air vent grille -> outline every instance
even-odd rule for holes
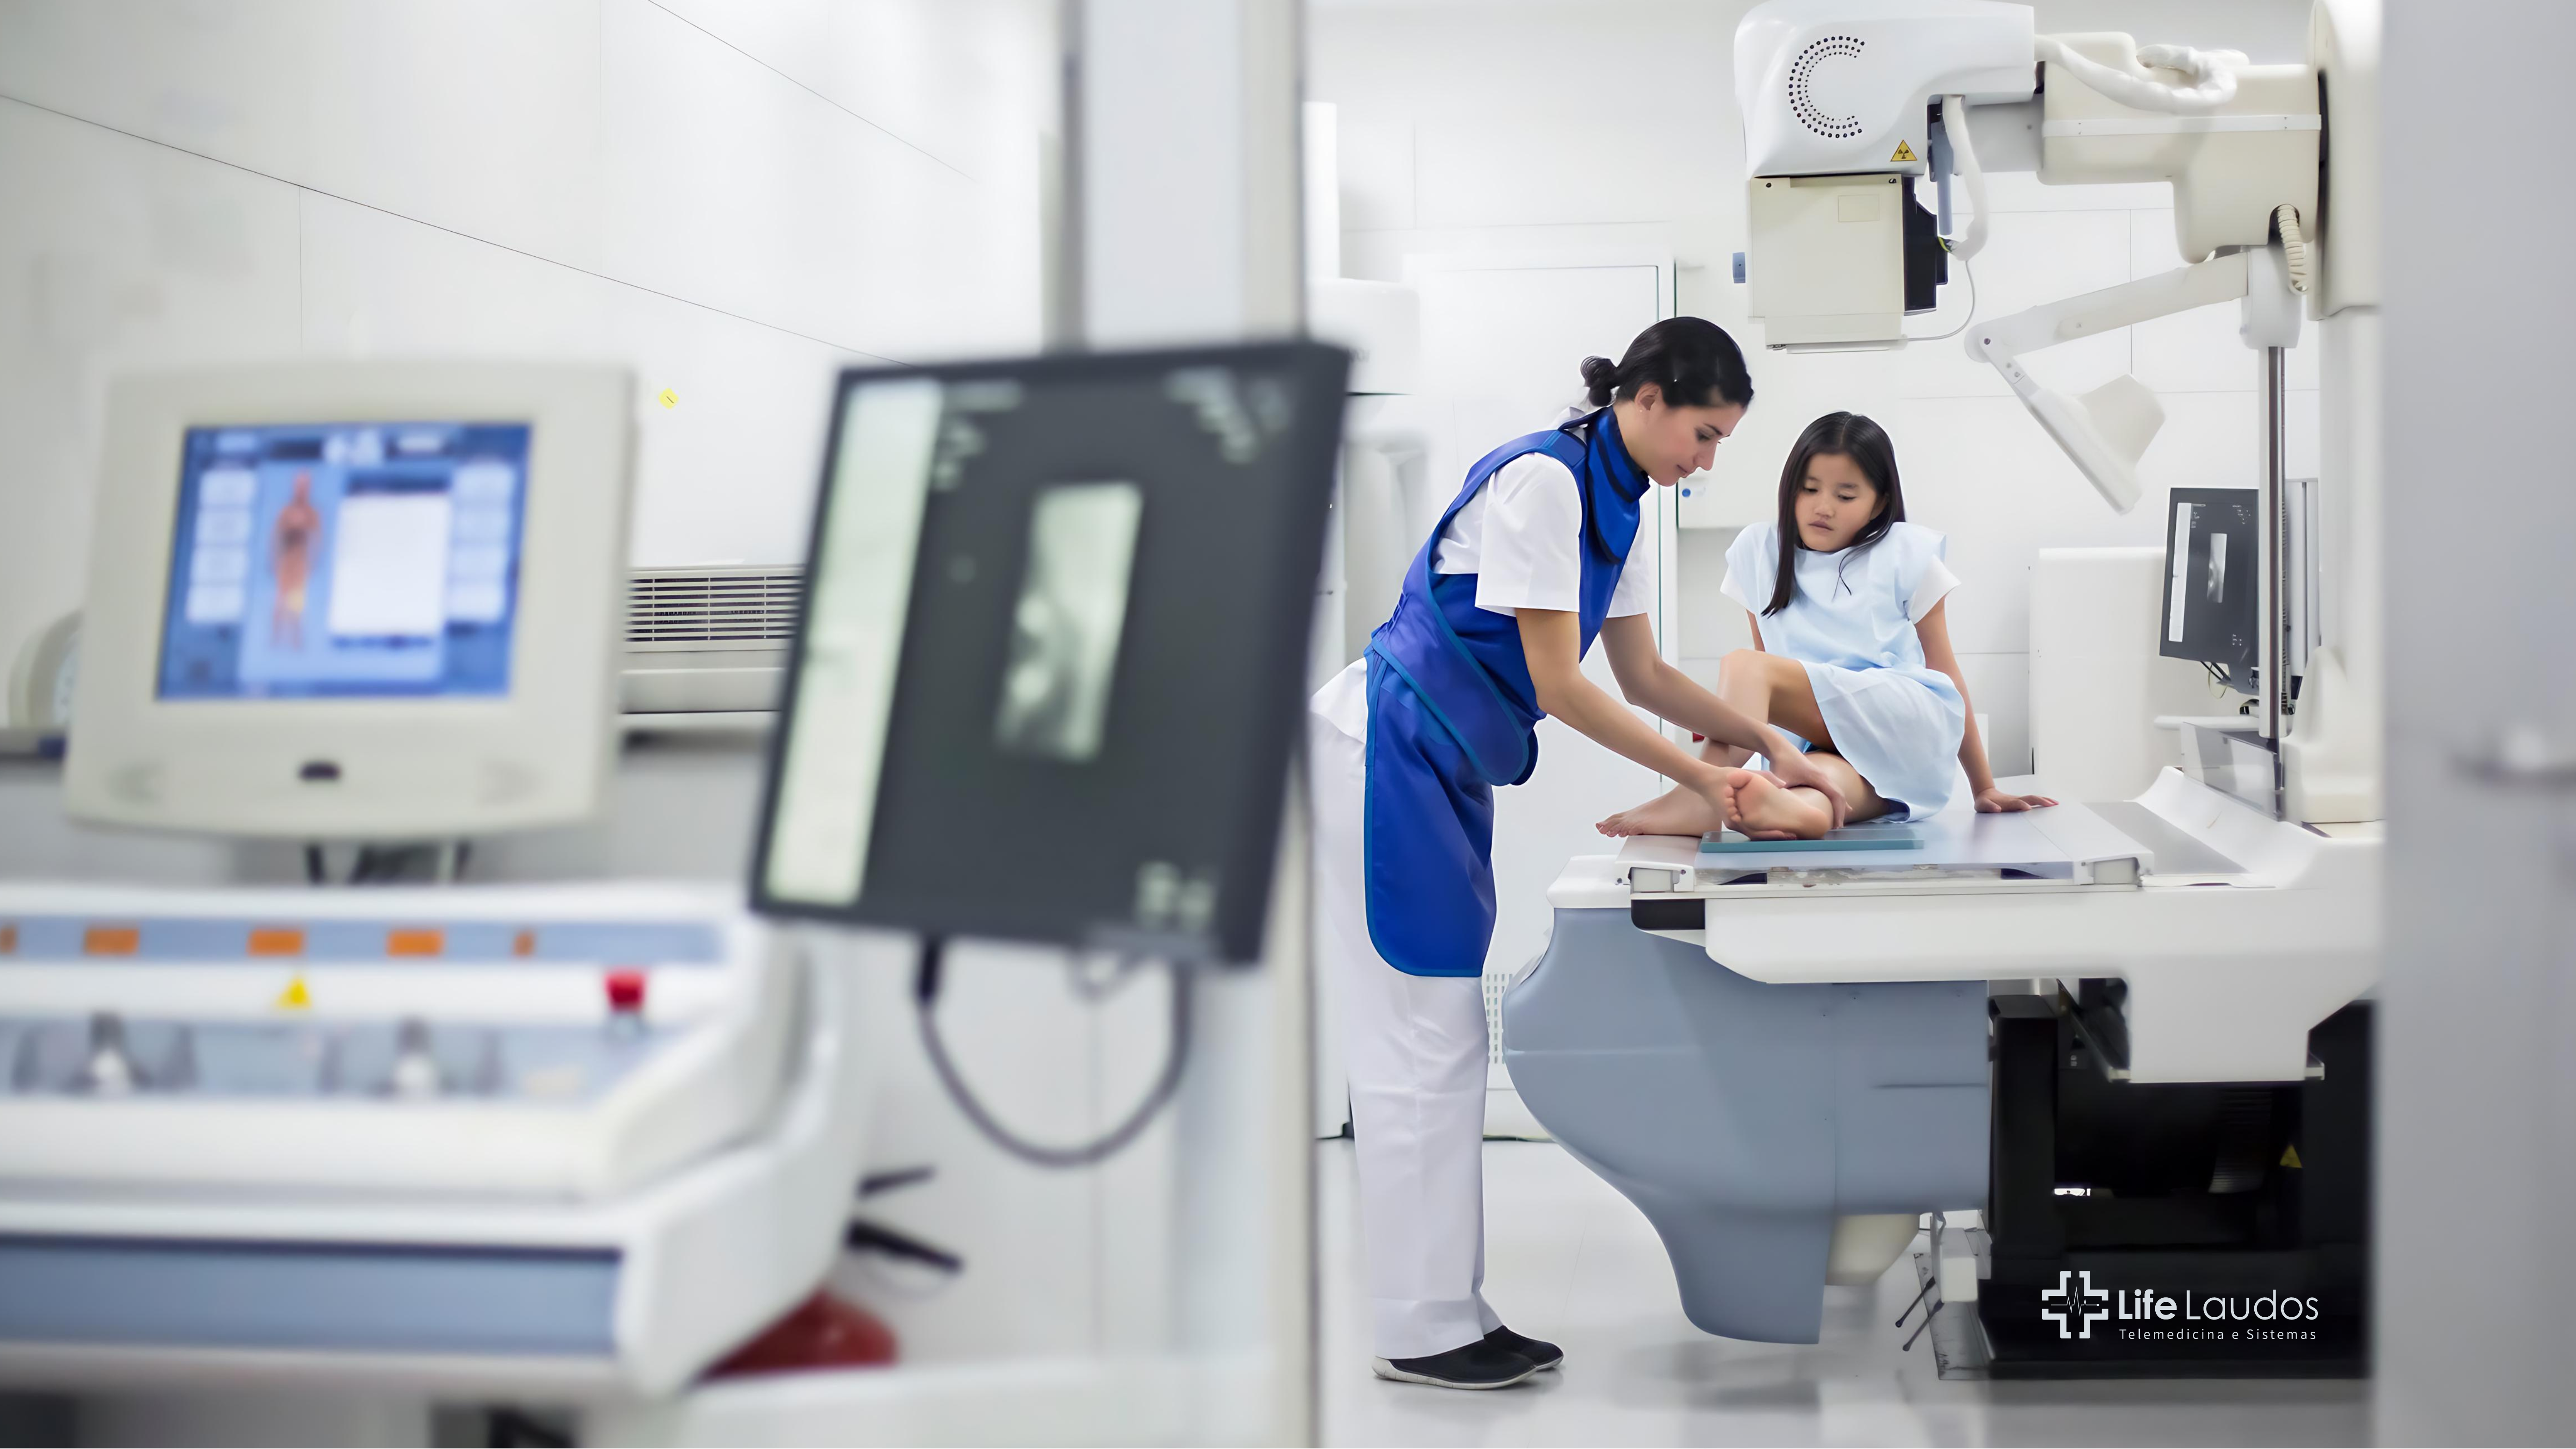
[[[1812,132],[1827,139],[1846,140],[1859,136],[1863,130],[1857,116],[1829,114],[1815,101],[1812,84],[1816,71],[1827,60],[1838,57],[1857,59],[1866,43],[1852,35],[1832,35],[1815,40],[1801,50],[1792,64],[1788,87],[1788,102],[1801,123]]]
[[[638,571],[631,576],[627,628],[628,644],[694,647],[784,647],[792,635],[802,584],[800,568],[727,568],[723,569]]]

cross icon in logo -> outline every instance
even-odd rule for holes
[[[2059,1283],[2055,1288],[2043,1290],[2040,1296],[2044,1304],[2055,1299],[2061,1305],[2054,1309],[2043,1307],[2040,1314],[2042,1320],[2057,1323],[2061,1339],[2080,1337],[2089,1339],[2092,1324],[2108,1319],[2109,1291],[2092,1286],[2090,1269],[2081,1271],[2081,1289],[2074,1288],[2072,1281],[2080,1275],[2068,1270],[2061,1270]],[[2069,1323],[2070,1311],[2076,1311],[2081,1323],[2080,1333],[2070,1331]],[[2095,1308],[2096,1301],[2104,1306]]]

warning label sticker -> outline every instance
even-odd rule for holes
[[[1919,159],[1910,147],[1908,142],[1901,139],[1890,159],[1894,163],[1913,163]]]

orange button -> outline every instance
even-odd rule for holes
[[[133,955],[139,950],[139,928],[132,926],[92,926],[86,929],[84,936],[84,952],[93,955]]]
[[[512,947],[513,955],[520,957],[529,957],[535,955],[536,945],[536,933],[532,930],[522,929],[515,934]]]
[[[420,957],[442,955],[444,947],[443,932],[436,929],[394,929],[388,931],[386,941],[387,955],[397,957]]]
[[[12,954],[16,951],[18,934],[15,924],[0,924],[0,954]]]
[[[269,928],[252,928],[248,933],[247,950],[251,956],[296,956],[304,953],[306,944],[305,932],[299,928]]]

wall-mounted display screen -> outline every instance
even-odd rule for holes
[[[531,427],[528,423],[371,422],[190,428],[186,430],[157,687],[161,700],[317,697],[500,696],[508,694]]]
[[[844,374],[826,458],[800,632],[781,715],[752,887],[756,909],[919,931],[1257,960],[1267,917],[1291,750],[1296,738],[1349,360],[1339,349],[1300,343],[963,363]]]

